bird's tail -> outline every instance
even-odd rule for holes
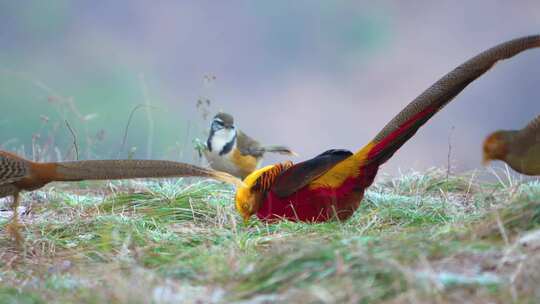
[[[298,156],[298,154],[290,149],[289,147],[283,146],[264,146],[266,147],[262,147],[263,152],[278,153],[278,154],[294,156]]]
[[[81,161],[61,162],[48,164],[54,167],[53,173],[49,177],[50,181],[69,181],[92,180],[127,179],[140,178],[155,178],[178,177],[202,177],[211,178],[238,186],[244,184],[241,180],[226,173],[179,162],[156,160],[90,160],[86,161]]]
[[[540,35],[519,38],[500,44],[479,54],[465,62],[444,76],[435,83],[409,104],[386,125],[369,144],[355,154],[355,157],[362,159],[363,163],[367,164],[375,162],[381,164],[387,160],[406,142],[416,133],[418,129],[447,104],[472,82],[484,74],[499,61],[512,57],[528,49],[540,47]]]

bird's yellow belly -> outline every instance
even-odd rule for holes
[[[226,172],[232,175],[242,178],[242,179],[258,168],[260,164],[260,160],[250,155],[242,155],[238,149],[234,149],[229,153],[224,155],[220,155],[217,153],[205,151],[205,155],[211,167],[216,170]]]

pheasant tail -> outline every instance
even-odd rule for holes
[[[242,185],[241,180],[226,173],[200,167],[188,164],[170,161],[144,160],[91,160],[89,161],[84,161],[64,162],[56,163],[56,174],[53,179],[57,181],[99,180],[106,179],[154,178],[175,177],[204,177],[211,178],[236,185]]]
[[[481,53],[462,64],[441,78],[408,105],[385,126],[368,145],[367,151],[363,149],[358,152],[364,154],[366,164],[375,162],[381,164],[388,160],[396,151],[416,133],[418,129],[447,104],[472,82],[486,72],[499,61],[509,58],[523,51],[531,48],[540,47],[540,35],[536,35],[515,39],[498,45]]]

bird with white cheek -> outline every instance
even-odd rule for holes
[[[297,156],[290,148],[283,146],[263,146],[257,141],[248,136],[240,130],[237,129],[234,124],[234,118],[229,114],[221,112],[215,115],[211,124],[209,135],[204,152],[205,157],[213,169],[226,172],[242,179],[260,167],[264,155],[266,152]]]

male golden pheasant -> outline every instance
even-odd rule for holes
[[[500,160],[505,162],[514,170],[523,174],[530,175],[540,175],[540,115],[534,119],[526,126],[520,130],[503,130],[497,131],[488,136],[484,142],[483,149],[483,153],[484,163],[494,160]]]
[[[334,219],[344,220],[350,217],[358,207],[366,189],[372,184],[380,166],[384,163],[436,113],[454,98],[469,84],[487,71],[500,60],[506,59],[530,48],[540,47],[540,35],[515,39],[496,46],[470,59],[440,79],[409,104],[378,133],[373,140],[355,153],[344,150],[329,150],[311,159],[294,165],[290,162],[265,167],[254,172],[245,178],[243,187],[239,187],[236,194],[236,208],[246,221],[255,213],[261,220],[272,221],[282,219],[296,221],[319,222]]]
[[[51,182],[60,181],[103,180],[121,179],[188,176],[207,177],[238,185],[243,185],[240,180],[228,174],[187,164],[170,161],[146,160],[97,160],[62,162],[40,163],[30,161],[8,152],[0,151],[0,198],[9,196],[13,196],[13,217],[11,222],[6,228],[19,243],[21,239],[18,229],[17,209],[19,202],[19,193],[24,190],[29,191],[38,189]]]

